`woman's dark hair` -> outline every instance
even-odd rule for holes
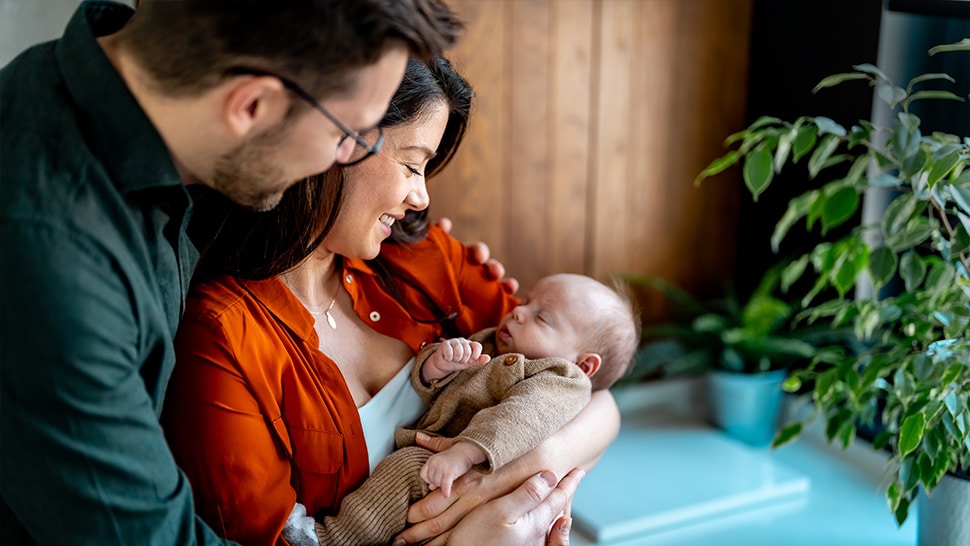
[[[339,213],[344,181],[343,168],[335,167],[322,174],[312,176],[288,189],[277,207],[267,212],[256,212],[242,208],[216,192],[205,190],[197,198],[190,233],[200,250],[201,258],[196,273],[197,281],[219,273],[255,280],[270,278],[292,269],[308,257],[330,231]],[[468,122],[473,92],[468,84],[443,57],[435,57],[429,61],[409,60],[403,79],[381,123],[382,128],[392,127],[417,120],[435,103],[444,102],[448,107],[448,121],[436,153],[426,167],[426,177],[430,178],[441,171],[453,157],[463,138]],[[414,242],[423,238],[428,232],[427,211],[409,211],[407,215],[392,228],[392,240],[398,243]],[[387,271],[377,260],[378,271]]]

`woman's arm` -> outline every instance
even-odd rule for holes
[[[564,476],[575,468],[590,470],[619,431],[620,415],[610,391],[596,391],[582,412],[534,450],[487,476],[473,470],[455,481],[450,497],[446,498],[438,491],[433,492],[410,508],[408,519],[414,525],[397,536],[405,544],[412,544],[447,533],[478,507],[492,500],[505,496],[543,470],[549,470],[557,476]],[[483,517],[477,516],[461,526],[464,532],[494,532],[495,521],[483,521]],[[435,452],[451,445],[448,439],[432,438],[430,442],[421,444]],[[540,523],[543,537],[553,518]],[[514,503],[518,496],[513,495],[505,501]],[[431,544],[444,544],[444,537],[440,538]],[[541,522],[530,519],[536,526]]]

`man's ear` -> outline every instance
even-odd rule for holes
[[[602,361],[601,356],[595,353],[582,353],[577,360],[577,364],[589,378],[597,373],[600,368]]]
[[[286,91],[279,79],[271,76],[245,76],[236,79],[225,96],[224,103],[224,116],[229,132],[237,138],[242,138],[261,131],[281,121],[287,112],[289,101]]]

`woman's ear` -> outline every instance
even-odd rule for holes
[[[577,364],[589,378],[597,373],[600,368],[602,361],[601,356],[595,353],[583,353],[578,357]]]
[[[234,80],[224,98],[224,119],[229,132],[237,138],[243,138],[262,131],[281,121],[284,117],[288,108],[289,100],[285,89],[279,79],[271,76],[241,76]]]

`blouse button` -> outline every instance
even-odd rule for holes
[[[352,275],[348,273],[345,277],[345,282],[349,284],[351,284],[353,283],[353,279]]]
[[[369,315],[369,317],[371,321],[375,322],[379,321],[381,317],[380,313],[376,311],[372,311]]]
[[[516,363],[518,359],[518,357],[514,355],[508,355],[504,360],[504,364],[507,365],[512,365]]]

